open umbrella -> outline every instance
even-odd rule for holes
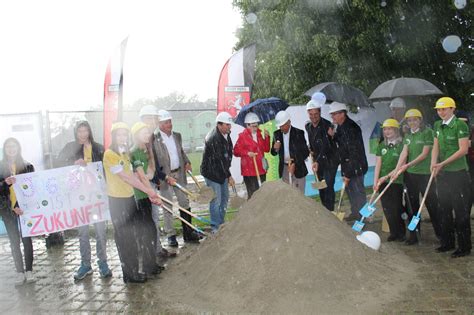
[[[417,96],[440,95],[444,93],[440,90],[433,84],[423,79],[417,78],[397,78],[392,80],[387,81],[379,85],[372,93],[369,98],[370,100],[379,99],[391,99],[396,97]]]
[[[343,103],[350,105],[354,105],[360,107],[372,107],[366,95],[359,89],[349,85],[340,83],[332,82],[325,82],[317,85],[306,91],[304,94],[311,97],[315,92],[320,92],[324,93],[328,101],[335,101]]]
[[[264,123],[271,120],[275,118],[276,114],[280,111],[285,110],[289,106],[287,102],[281,99],[274,97],[263,99],[258,99],[250,103],[242,108],[236,118],[235,123],[245,127],[244,120],[247,113],[252,112],[258,115],[261,123]]]

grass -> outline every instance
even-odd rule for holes
[[[193,217],[192,224],[195,226],[203,230],[205,230],[210,228],[209,224],[198,220],[194,218]],[[226,214],[225,218],[225,222],[229,222],[230,221],[234,218],[237,213],[238,212],[232,212],[236,209],[228,209],[228,211]],[[182,224],[180,220],[176,219],[173,221],[173,225],[177,232],[180,231],[180,234],[182,231]],[[199,215],[202,217],[208,220],[210,220],[210,216],[208,215]],[[164,228],[164,223],[160,221],[160,226]],[[231,211],[231,213],[228,212]]]
[[[200,175],[200,166],[202,161],[202,157],[203,153],[201,152],[194,152],[190,153],[187,153],[187,155],[191,163],[193,170],[193,175]]]

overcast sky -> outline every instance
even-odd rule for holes
[[[232,49],[236,42],[235,31],[242,24],[238,11],[232,8],[231,0],[184,0],[156,1],[84,0],[79,1],[57,0],[9,0],[0,2],[0,113],[28,112],[42,109],[57,110],[77,110],[88,109],[102,104],[104,75],[109,57],[118,44],[128,35],[129,39],[125,60],[124,85],[124,103],[131,103],[141,97],[150,98],[167,95],[175,90],[189,96],[197,94],[200,99],[216,98],[217,82],[221,68],[232,53]]]

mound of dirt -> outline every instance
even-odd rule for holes
[[[177,259],[156,283],[160,288],[160,298],[171,311],[193,312],[208,311],[215,312],[348,313],[380,310],[381,305],[389,302],[410,283],[414,273],[414,265],[404,255],[384,245],[378,253],[357,241],[349,225],[340,221],[318,203],[280,181],[266,182],[241,209],[234,220],[222,226],[220,231]]]

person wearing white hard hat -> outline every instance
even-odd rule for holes
[[[216,127],[206,136],[203,156],[201,166],[201,175],[205,178],[206,184],[214,190],[216,197],[210,201],[209,207],[212,231],[216,232],[222,223],[223,225],[229,198],[228,186],[235,184],[230,172],[230,168],[233,154],[233,145],[230,134],[233,121],[231,115],[227,112],[220,112],[216,118]]]
[[[336,131],[330,129],[328,132],[335,142],[336,146],[336,151],[341,167],[341,173],[346,184],[346,189],[351,205],[351,214],[344,219],[347,221],[352,221],[360,218],[359,211],[366,202],[366,198],[364,182],[364,176],[368,170],[368,166],[361,129],[358,124],[348,117],[347,112],[347,107],[344,103],[335,102],[331,103],[329,112],[333,120],[333,123],[337,126]]]
[[[305,161],[309,154],[309,150],[307,146],[303,130],[301,130],[292,126],[290,116],[286,111],[279,111],[275,118],[275,122],[279,130],[276,130],[273,135],[273,142],[271,152],[273,156],[279,155],[279,177],[283,179],[283,182],[290,183],[304,194],[305,190],[305,178],[308,172],[305,163]]]
[[[257,178],[257,170],[260,177],[260,182],[264,182],[266,179],[266,173],[268,166],[263,153],[270,151],[270,139],[268,131],[264,131],[265,138],[262,136],[262,132],[258,127],[260,120],[258,116],[253,112],[249,112],[244,118],[244,122],[246,126],[245,130],[239,134],[238,138],[234,147],[234,155],[241,158],[241,171],[247,191],[249,200],[253,194],[259,187],[259,181]],[[254,161],[256,164],[255,168]]]
[[[153,132],[158,126],[158,109],[153,105],[145,105],[140,109],[139,113],[139,117],[141,121],[149,126],[150,126],[150,130]]]
[[[306,123],[305,127],[308,137],[310,152],[312,159],[312,166],[313,172],[317,174],[319,179],[324,179],[326,182],[327,188],[319,190],[319,194],[323,205],[330,211],[334,211],[335,197],[334,184],[338,166],[339,164],[336,154],[336,150],[334,142],[331,136],[329,136],[328,131],[333,129],[331,122],[321,117],[321,108],[325,101],[325,97],[320,99],[324,100],[324,102],[317,102],[313,99],[307,103],[306,108],[310,121]]]
[[[191,163],[183,149],[181,134],[173,131],[172,116],[167,110],[159,110],[159,128],[155,132],[154,146],[155,160],[159,161],[162,172],[166,174],[165,180],[160,182],[160,187],[161,195],[168,200],[172,200],[173,196],[173,191],[178,200],[178,203],[181,207],[191,211],[188,198],[186,194],[173,184],[177,182],[184,187],[187,185],[186,171],[192,171]],[[172,247],[178,247],[178,243],[176,237],[176,231],[173,225],[173,215],[167,211],[164,214],[165,232],[168,238],[168,244]],[[186,224],[182,222],[183,234],[183,238],[185,242],[199,243],[200,237],[195,231]],[[191,215],[184,212],[180,211],[180,217],[192,224]]]

